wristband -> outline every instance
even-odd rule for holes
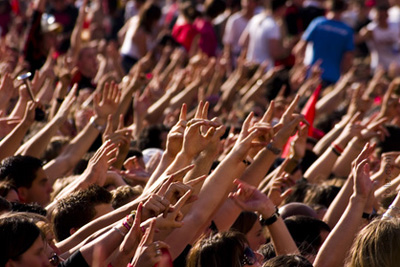
[[[334,143],[330,144],[332,145],[332,147],[336,149],[339,153],[343,153],[344,149],[342,148],[338,145]]]
[[[260,221],[261,225],[266,226],[267,226],[271,225],[277,221],[278,217],[280,217],[279,211],[278,207],[275,206],[275,210],[274,214],[270,217],[266,219],[263,218],[261,214],[260,217]]]
[[[265,147],[269,150],[273,153],[273,154],[278,155],[282,152],[282,150],[278,148],[273,146],[272,143],[270,143]]]
[[[128,223],[124,220],[122,223],[123,226],[129,231],[131,228]]]
[[[367,220],[371,220],[372,218],[371,214],[363,212],[362,217],[362,218]]]
[[[134,223],[130,223],[129,215],[127,215],[126,218],[126,222],[131,228],[133,224]]]
[[[57,103],[62,104],[64,100],[64,98],[56,98]]]
[[[342,154],[338,151],[332,146],[331,148],[332,152],[338,156],[339,158],[341,155]]]
[[[105,130],[105,126],[102,126],[96,123],[95,121],[95,117],[93,115],[90,119],[90,121],[89,121],[92,126],[95,127],[98,131],[103,132]]]
[[[120,229],[115,226],[114,225],[113,230],[114,230],[121,234],[121,236],[125,237],[125,235]]]

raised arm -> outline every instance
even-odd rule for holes
[[[25,143],[18,149],[17,154],[33,156],[34,157],[40,158],[45,150],[50,140],[56,133],[66,120],[69,114],[69,112],[76,99],[75,94],[76,96],[77,86],[75,85],[68,95],[64,101],[56,114],[52,120],[45,125],[41,130]]]
[[[90,147],[99,134],[102,129],[101,128],[106,124],[107,116],[114,113],[119,103],[120,93],[117,86],[111,86],[107,84],[101,94],[97,93],[94,99],[95,116],[93,116],[89,124],[77,135],[57,158],[51,161],[44,166],[44,169],[50,180],[54,181],[57,178],[62,176],[74,167]]]
[[[354,192],[350,199],[346,210],[340,219],[338,223],[330,233],[328,237],[318,252],[314,265],[316,267],[343,266],[346,256],[352,245],[354,238],[357,233],[362,222],[362,215],[368,199],[373,192],[373,184],[369,177],[369,165],[365,159],[353,169],[354,183]]]

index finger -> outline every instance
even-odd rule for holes
[[[187,185],[193,187],[193,186],[198,184],[202,182],[206,179],[207,175],[203,175],[199,177],[189,181],[185,183]]]
[[[148,246],[149,245],[153,242],[154,237],[155,227],[156,219],[152,219],[150,223],[150,224],[149,228],[147,228],[144,236],[143,237],[143,244]]]
[[[202,100],[201,100],[198,105],[194,118],[199,119],[201,119],[202,118],[203,108],[204,105]]]
[[[176,203],[173,207],[174,208],[174,212],[179,212],[180,210],[187,201],[191,195],[193,191],[191,189],[187,191]]]
[[[274,107],[275,103],[273,99],[270,103],[270,104],[267,110],[264,114],[261,120],[261,122],[263,122],[270,123],[272,119],[274,111]]]
[[[161,196],[161,197],[164,196],[169,186],[172,182],[174,178],[172,177],[174,176],[171,176],[165,180],[160,188],[157,192],[156,195]]]
[[[298,103],[299,99],[299,95],[297,93],[296,95],[293,101],[292,101],[287,109],[282,116],[282,118],[286,118],[287,116],[291,116],[293,113]]]
[[[186,114],[187,116],[187,105],[184,103],[183,102],[180,112],[179,120],[183,120],[186,121],[187,119]]]
[[[189,171],[194,167],[194,164],[192,164],[190,165],[185,167],[177,171],[170,175],[173,180],[182,180],[182,179],[186,174]]]

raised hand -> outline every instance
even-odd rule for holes
[[[107,171],[110,166],[115,162],[116,158],[117,149],[116,145],[110,142],[111,141],[106,141],[96,152],[90,160],[89,160],[87,169],[85,171],[82,175],[85,177],[85,181],[88,185],[88,186],[95,183],[101,186],[103,186],[106,180],[107,176]]]
[[[167,138],[166,151],[169,154],[174,157],[176,156],[181,149],[182,148],[183,138],[187,122],[186,115],[187,111],[187,107],[186,104],[183,104],[180,111],[179,120],[172,128],[168,134]]]
[[[362,199],[366,201],[368,200],[369,196],[373,190],[374,185],[370,178],[369,173],[370,169],[369,164],[367,159],[365,159],[352,170],[354,179],[354,193],[356,197],[360,197]]]
[[[274,126],[274,132],[276,133],[274,137],[274,146],[280,149],[284,146],[291,135],[293,135],[298,128],[301,122],[302,122],[308,125],[308,123],[305,119],[303,115],[297,114],[293,114],[296,108],[299,100],[298,94],[286,110],[282,116],[278,124]]]
[[[153,219],[150,224],[150,227],[146,229],[146,231],[141,240],[133,258],[131,262],[132,266],[148,267],[152,267],[156,264],[161,260],[162,254],[161,249],[167,249],[169,248],[167,244],[161,241],[157,241],[153,242],[155,229],[155,219]]]
[[[117,109],[118,106],[120,101],[121,94],[118,88],[118,85],[112,82],[111,84],[107,83],[105,85],[102,93],[97,92],[95,95],[94,100],[94,109],[97,116],[101,119],[106,120],[109,114],[113,115]]]
[[[275,205],[266,195],[262,193],[256,188],[244,182],[239,180],[235,180],[234,182],[237,186],[237,191],[228,195],[238,206],[244,210],[249,211],[254,211],[258,212],[264,216],[262,217],[269,218],[275,211]]]
[[[156,225],[158,229],[163,230],[170,230],[172,229],[181,227],[183,225],[182,221],[183,217],[183,215],[180,211],[181,209],[187,202],[191,196],[192,192],[192,190],[188,190],[169,210],[166,215],[166,216],[159,215],[156,221]]]

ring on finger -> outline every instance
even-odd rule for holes
[[[156,251],[156,256],[160,256],[161,255],[161,251],[162,250],[158,249]]]
[[[159,250],[159,243],[157,242],[155,242],[155,246],[156,250]]]

